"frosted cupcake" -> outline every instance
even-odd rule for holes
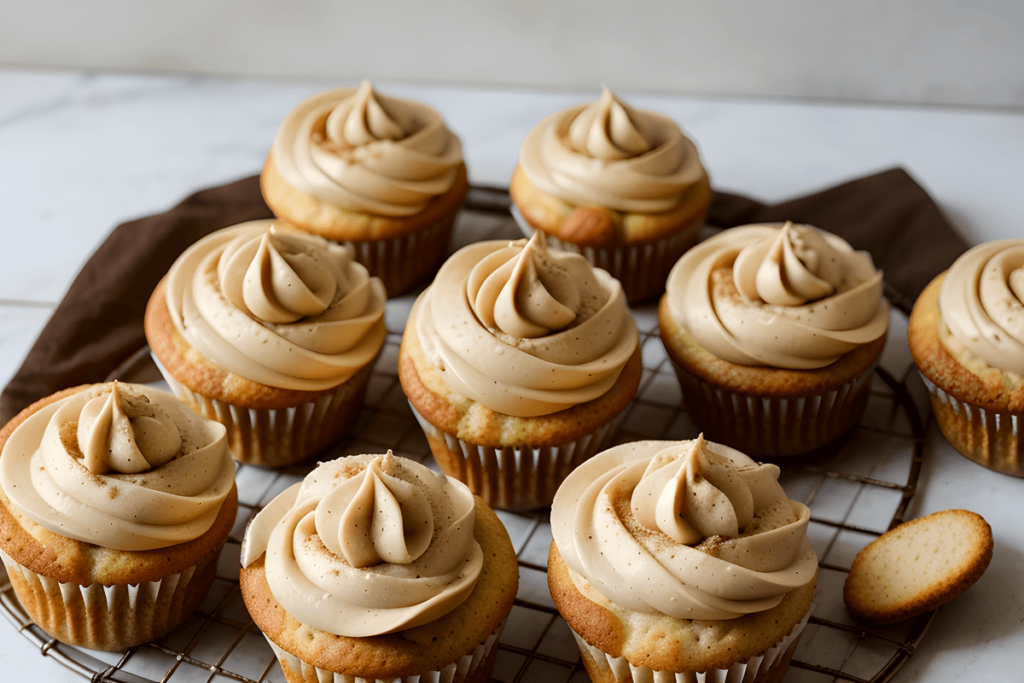
[[[255,517],[246,532],[242,550],[241,590],[248,610],[276,652],[288,683],[331,680],[487,682],[493,666],[497,641],[518,589],[518,566],[508,535],[496,516],[461,483],[391,454],[352,456],[321,464],[301,482],[282,493]]]
[[[620,415],[637,391],[641,370],[637,331],[619,282],[574,253],[548,250],[542,232],[528,240],[482,242],[468,246],[451,257],[413,307],[403,337],[399,360],[399,378],[438,463],[446,473],[464,482],[492,506],[510,509],[530,509],[549,505],[557,487],[569,471],[604,447],[610,441]]]
[[[730,448],[699,439],[691,441],[626,443],[601,453],[570,474],[555,496],[551,516],[553,537],[547,577],[555,604],[575,634],[587,670],[594,683],[675,680],[722,680],[767,683],[781,680],[811,611],[818,561],[805,535],[810,516],[808,507],[788,499],[777,481],[779,467],[759,464]]]
[[[687,408],[696,424],[712,439],[754,455],[785,456],[809,452],[833,441],[855,425],[865,410],[872,374],[884,346],[890,313],[882,294],[882,273],[875,269],[867,252],[856,252],[843,239],[812,227],[787,223],[783,226],[755,225],[729,229],[691,249],[672,269],[659,309],[660,334],[678,375]]]
[[[439,113],[425,104],[379,95],[366,80],[357,88],[344,88],[323,92],[304,101],[284,118],[276,136],[261,177],[262,194],[275,215],[304,230],[354,247],[357,260],[368,268],[370,274],[381,278],[390,297],[395,295],[433,274],[444,260],[454,218],[469,187],[459,138],[448,129]]]
[[[115,652],[157,639],[186,619],[204,598],[213,580],[220,551],[235,521],[237,498],[234,483],[235,466],[228,452],[224,426],[199,417],[170,394],[144,386],[116,383],[70,388],[25,408],[0,433],[0,554],[14,590],[31,618],[46,632],[67,644]]]
[[[976,246],[958,258],[950,269],[933,280],[917,300],[911,315],[908,334],[911,352],[931,395],[932,408],[943,434],[961,454],[989,468],[1016,476],[1024,476],[1020,422],[1024,415],[1024,239],[991,242]]]
[[[671,119],[655,112],[635,109],[618,99],[606,88],[597,102],[570,107],[544,118],[525,138],[510,189],[517,220],[528,235],[537,230],[546,233],[555,247],[583,254],[591,263],[608,271],[622,283],[628,302],[642,301],[662,292],[669,270],[687,248],[696,242],[697,234],[711,200],[711,189],[696,148]]]
[[[177,395],[200,414],[226,425],[231,452],[240,462],[269,466],[282,466],[300,461],[330,446],[345,435],[361,409],[367,383],[385,336],[383,315],[386,296],[382,284],[355,261],[352,249],[271,221],[254,221],[218,231],[196,243],[179,258],[151,296],[145,318],[146,337],[162,373]]]

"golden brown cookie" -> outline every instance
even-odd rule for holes
[[[979,514],[965,510],[955,509],[939,512],[904,523],[884,534],[864,548],[857,556],[844,585],[844,601],[851,614],[859,621],[875,625],[888,624],[908,619],[932,610],[960,595],[978,580],[989,565],[993,550],[993,539],[990,526]]]

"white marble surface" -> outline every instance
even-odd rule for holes
[[[563,2],[528,0],[449,0],[443,4],[404,0],[381,3],[340,3],[333,0],[178,0],[174,2],[139,2],[135,0],[39,0],[7,3],[0,27],[0,64],[13,64],[330,79],[405,78],[434,83],[494,83],[564,88],[587,87],[599,82],[651,91],[887,102],[980,104],[1020,108],[1024,103],[1019,64],[1024,60],[1024,5],[1017,0],[861,0],[854,2],[731,0],[727,2],[667,2],[663,0]]]
[[[191,191],[258,172],[280,118],[302,97],[334,84],[319,82],[288,83],[216,78],[135,76],[0,70],[0,235],[0,384],[7,382],[83,261],[117,222],[166,209]],[[673,116],[696,138],[716,186],[771,200],[804,193],[853,177],[899,164],[906,168],[929,190],[971,242],[1023,235],[1018,186],[1024,175],[1024,115],[953,109],[823,105],[647,96],[630,98],[637,105],[655,107]],[[971,591],[941,610],[919,651],[894,680],[901,682],[935,680],[960,681],[1017,679],[1019,651],[1024,648],[1024,601],[1019,586],[1024,569],[1024,534],[1019,521],[1024,482],[985,471],[954,453],[932,429],[922,486],[912,510],[914,516],[957,506],[976,510],[992,523],[997,544],[992,567]],[[438,107],[465,142],[472,181],[504,185],[512,171],[522,136],[542,115],[581,98],[569,93],[383,85],[387,92],[423,99]],[[0,623],[0,667],[4,680],[66,681],[72,676],[56,663],[42,660],[14,630]]]

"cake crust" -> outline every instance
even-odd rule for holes
[[[172,321],[166,299],[166,277],[157,286],[149,300],[144,319],[146,337],[153,354],[168,373],[184,386],[199,394],[208,398],[255,410],[277,410],[311,402],[337,391],[337,386],[319,391],[292,390],[272,387],[241,377],[224,369],[207,359],[180,334]],[[370,372],[374,363],[370,363],[357,374]]]
[[[660,333],[666,350],[673,361],[691,374],[704,381],[731,391],[767,398],[796,398],[823,394],[837,389],[860,376],[871,368],[884,349],[887,334],[844,355],[830,365],[815,370],[799,370],[735,364],[717,357],[702,347],[670,314],[666,294],[659,303],[659,321]]]
[[[545,416],[521,418],[501,414],[450,390],[445,382],[442,371],[427,358],[419,341],[414,322],[410,319],[403,336],[399,358],[399,377],[403,390],[416,411],[439,430],[475,444],[495,448],[527,445],[535,448],[564,445],[595,431],[625,409],[636,393],[642,372],[641,352],[639,346],[627,362],[615,384],[606,393],[594,400]]]
[[[468,178],[465,164],[461,164],[452,187],[443,194],[430,200],[424,210],[411,216],[382,216],[347,210],[316,198],[294,187],[280,174],[271,152],[267,158],[260,180],[263,197],[276,216],[303,230],[338,242],[384,240],[404,236],[437,222],[450,219],[459,208],[468,190]]]
[[[912,357],[919,370],[933,383],[960,401],[972,404],[997,413],[1024,414],[1024,385],[1009,388],[1004,381],[1002,369],[991,367],[979,373],[972,372],[953,357],[942,344],[939,334],[941,315],[939,307],[939,296],[946,273],[942,273],[927,286],[916,302],[910,317],[908,331],[908,340]]]
[[[580,246],[611,247],[640,244],[655,241],[671,234],[699,228],[709,207],[712,196],[709,182],[706,176],[682,195],[676,208],[664,213],[637,213],[616,211],[605,207],[579,206],[565,201],[538,188],[517,164],[510,183],[510,194],[515,204],[527,222],[536,229],[563,240]]]

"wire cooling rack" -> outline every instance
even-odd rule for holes
[[[889,628],[866,630],[853,622],[842,603],[842,586],[857,551],[883,532],[901,523],[918,482],[923,450],[925,405],[907,382],[912,370],[905,344],[906,312],[899,301],[894,301],[889,341],[872,384],[865,417],[848,435],[811,461],[783,463],[782,484],[790,497],[807,503],[812,514],[807,534],[821,561],[815,609],[785,678],[786,683],[822,683],[836,681],[883,683],[890,680],[913,653],[932,620],[934,612]],[[221,557],[213,587],[195,614],[173,632],[156,642],[119,653],[87,651],[56,642],[29,620],[0,566],[0,610],[39,651],[90,681],[185,683],[285,683],[276,658],[247,613],[238,588],[240,542],[249,519],[273,497],[303,477],[311,465],[275,471],[240,464],[236,478],[240,501],[237,519]],[[588,679],[571,632],[555,609],[546,586],[546,564],[551,532],[547,512],[517,514],[498,511],[515,547],[521,575],[519,592],[501,639],[492,682],[585,683]],[[369,384],[366,405],[352,436],[318,458],[322,460],[350,454],[382,452],[387,449],[435,467],[426,441],[411,412],[397,378],[397,356],[402,331],[415,294],[388,301],[386,343]],[[658,335],[656,305],[650,304],[632,309],[641,333],[644,370],[637,397],[629,406],[615,440],[619,443],[644,439],[689,439],[699,433],[684,409],[679,387]],[[455,247],[482,239],[516,238],[520,235],[509,217],[506,190],[474,187],[454,233]],[[133,381],[158,381],[158,376],[145,348],[111,377]]]

